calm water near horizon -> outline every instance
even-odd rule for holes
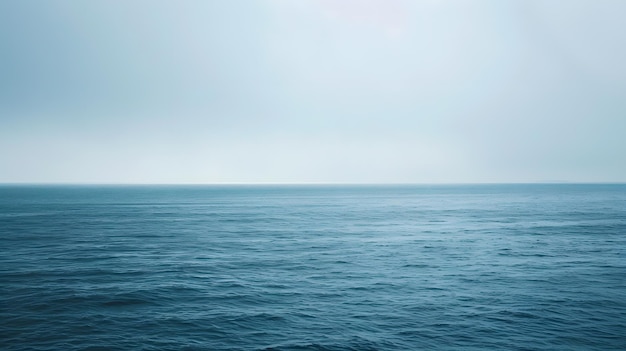
[[[0,185],[0,350],[626,350],[626,184],[521,184],[515,185],[293,186],[68,186]]]

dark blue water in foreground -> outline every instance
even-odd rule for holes
[[[259,187],[145,186],[0,186],[0,350],[419,350],[626,350],[626,185],[482,185],[478,186],[308,186]]]

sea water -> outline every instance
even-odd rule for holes
[[[0,350],[541,350],[626,350],[626,185],[590,184],[546,184],[542,185],[325,186],[0,186]]]

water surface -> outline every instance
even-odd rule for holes
[[[626,185],[545,185],[366,186],[0,186],[0,348],[7,350],[444,350],[626,350]]]

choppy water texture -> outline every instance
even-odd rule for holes
[[[482,185],[478,186],[240,186],[236,187],[168,186],[0,186],[0,347],[4,350],[462,350],[626,350],[626,185]]]

